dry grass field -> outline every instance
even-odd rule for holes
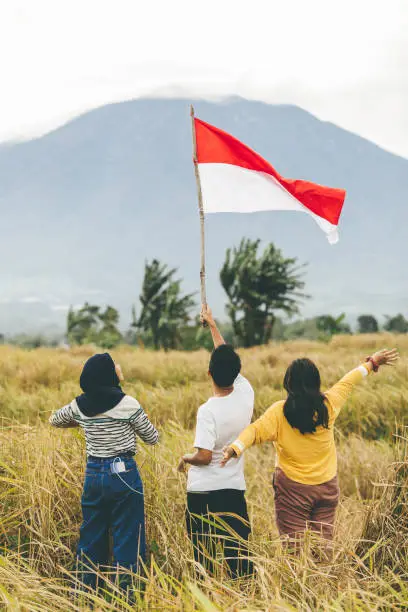
[[[195,582],[191,550],[184,531],[185,477],[175,471],[180,454],[191,448],[196,410],[211,392],[206,372],[208,353],[157,353],[125,347],[113,351],[114,358],[121,364],[126,377],[125,392],[137,397],[161,432],[161,444],[154,448],[139,446],[138,462],[145,483],[147,524],[150,558],[133,606],[125,601],[112,583],[107,594],[75,597],[69,578],[80,522],[80,497],[85,460],[83,435],[78,430],[53,430],[47,423],[50,412],[70,401],[79,391],[78,380],[82,364],[97,349],[86,346],[71,350],[43,349],[28,351],[5,346],[0,348],[0,608],[25,611],[122,610],[240,610],[402,610],[408,608],[408,496],[407,492],[408,458],[404,425],[408,425],[408,336],[377,335],[373,336],[336,337],[328,344],[301,341],[241,351],[243,371],[255,387],[257,416],[282,394],[281,378],[291,359],[306,355],[317,362],[326,388],[376,348],[397,345],[402,357],[396,369],[385,369],[362,383],[344,409],[336,425],[342,498],[337,520],[334,558],[325,564],[308,553],[308,542],[302,554],[294,559],[280,545],[274,518],[271,479],[274,462],[272,446],[248,450],[246,464],[249,510],[253,530],[251,548],[256,570],[256,577],[244,583],[227,579],[221,568],[217,577]]]

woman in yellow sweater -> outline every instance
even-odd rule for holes
[[[351,371],[324,394],[320,389],[320,374],[314,363],[308,359],[297,359],[288,367],[284,379],[284,387],[288,395],[286,400],[276,402],[258,419],[246,428],[232,444],[224,449],[223,465],[237,457],[254,444],[273,441],[276,452],[276,467],[274,476],[275,504],[276,519],[280,535],[293,536],[304,531],[308,526],[328,539],[332,539],[334,520],[339,498],[337,475],[337,458],[334,437],[334,423],[342,407],[350,395],[354,386],[372,371],[376,372],[381,365],[393,365],[399,357],[397,351],[384,349],[367,358],[366,362]]]

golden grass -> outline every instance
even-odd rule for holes
[[[363,383],[345,408],[338,423],[339,474],[342,496],[336,528],[335,553],[333,563],[316,563],[306,553],[297,559],[290,558],[280,547],[273,514],[273,497],[270,483],[274,456],[270,445],[250,450],[247,459],[248,503],[253,529],[251,548],[256,568],[256,578],[245,585],[229,581],[224,574],[195,583],[191,550],[184,531],[185,479],[175,470],[180,454],[191,447],[196,408],[210,393],[206,372],[208,355],[204,350],[196,353],[157,353],[124,347],[113,352],[126,374],[126,392],[136,395],[162,432],[162,443],[156,448],[141,447],[138,462],[145,482],[147,523],[151,560],[136,609],[157,610],[402,610],[407,602],[407,530],[401,516],[407,513],[403,488],[397,500],[394,487],[385,487],[384,483],[395,483],[396,448],[391,444],[396,422],[403,423],[408,417],[408,360],[404,357],[395,369],[387,370]],[[107,610],[132,609],[111,584],[109,597],[88,595],[75,600],[66,575],[72,563],[80,521],[80,497],[84,464],[84,446],[81,433],[76,430],[54,431],[47,424],[48,413],[71,400],[78,392],[78,378],[83,361],[96,350],[85,346],[71,351],[48,349],[28,351],[0,346],[0,591],[0,604],[11,610],[55,611],[94,609]],[[294,358],[305,354],[318,362],[324,383],[328,386],[377,347],[397,345],[403,355],[407,353],[408,336],[363,336],[334,339],[330,344],[295,342],[242,351],[244,370],[257,392],[257,414],[282,395],[281,382],[286,365]],[[405,456],[399,464],[399,478],[406,460]]]

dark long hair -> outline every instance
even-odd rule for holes
[[[321,381],[319,371],[315,364],[307,358],[294,360],[287,370],[284,379],[284,387],[288,394],[284,407],[284,415],[291,426],[297,429],[303,434],[316,432],[317,427],[322,426],[328,430],[329,420],[328,410],[324,402],[325,396],[320,390]]]

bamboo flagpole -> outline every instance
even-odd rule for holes
[[[201,244],[201,265],[200,270],[201,292],[201,300],[202,306],[207,306],[206,291],[206,282],[205,259],[205,221],[203,205],[202,191],[199,171],[197,157],[197,150],[196,135],[194,117],[194,109],[192,105],[190,107],[190,111],[192,126],[193,150],[193,159],[197,190],[200,222]]]

